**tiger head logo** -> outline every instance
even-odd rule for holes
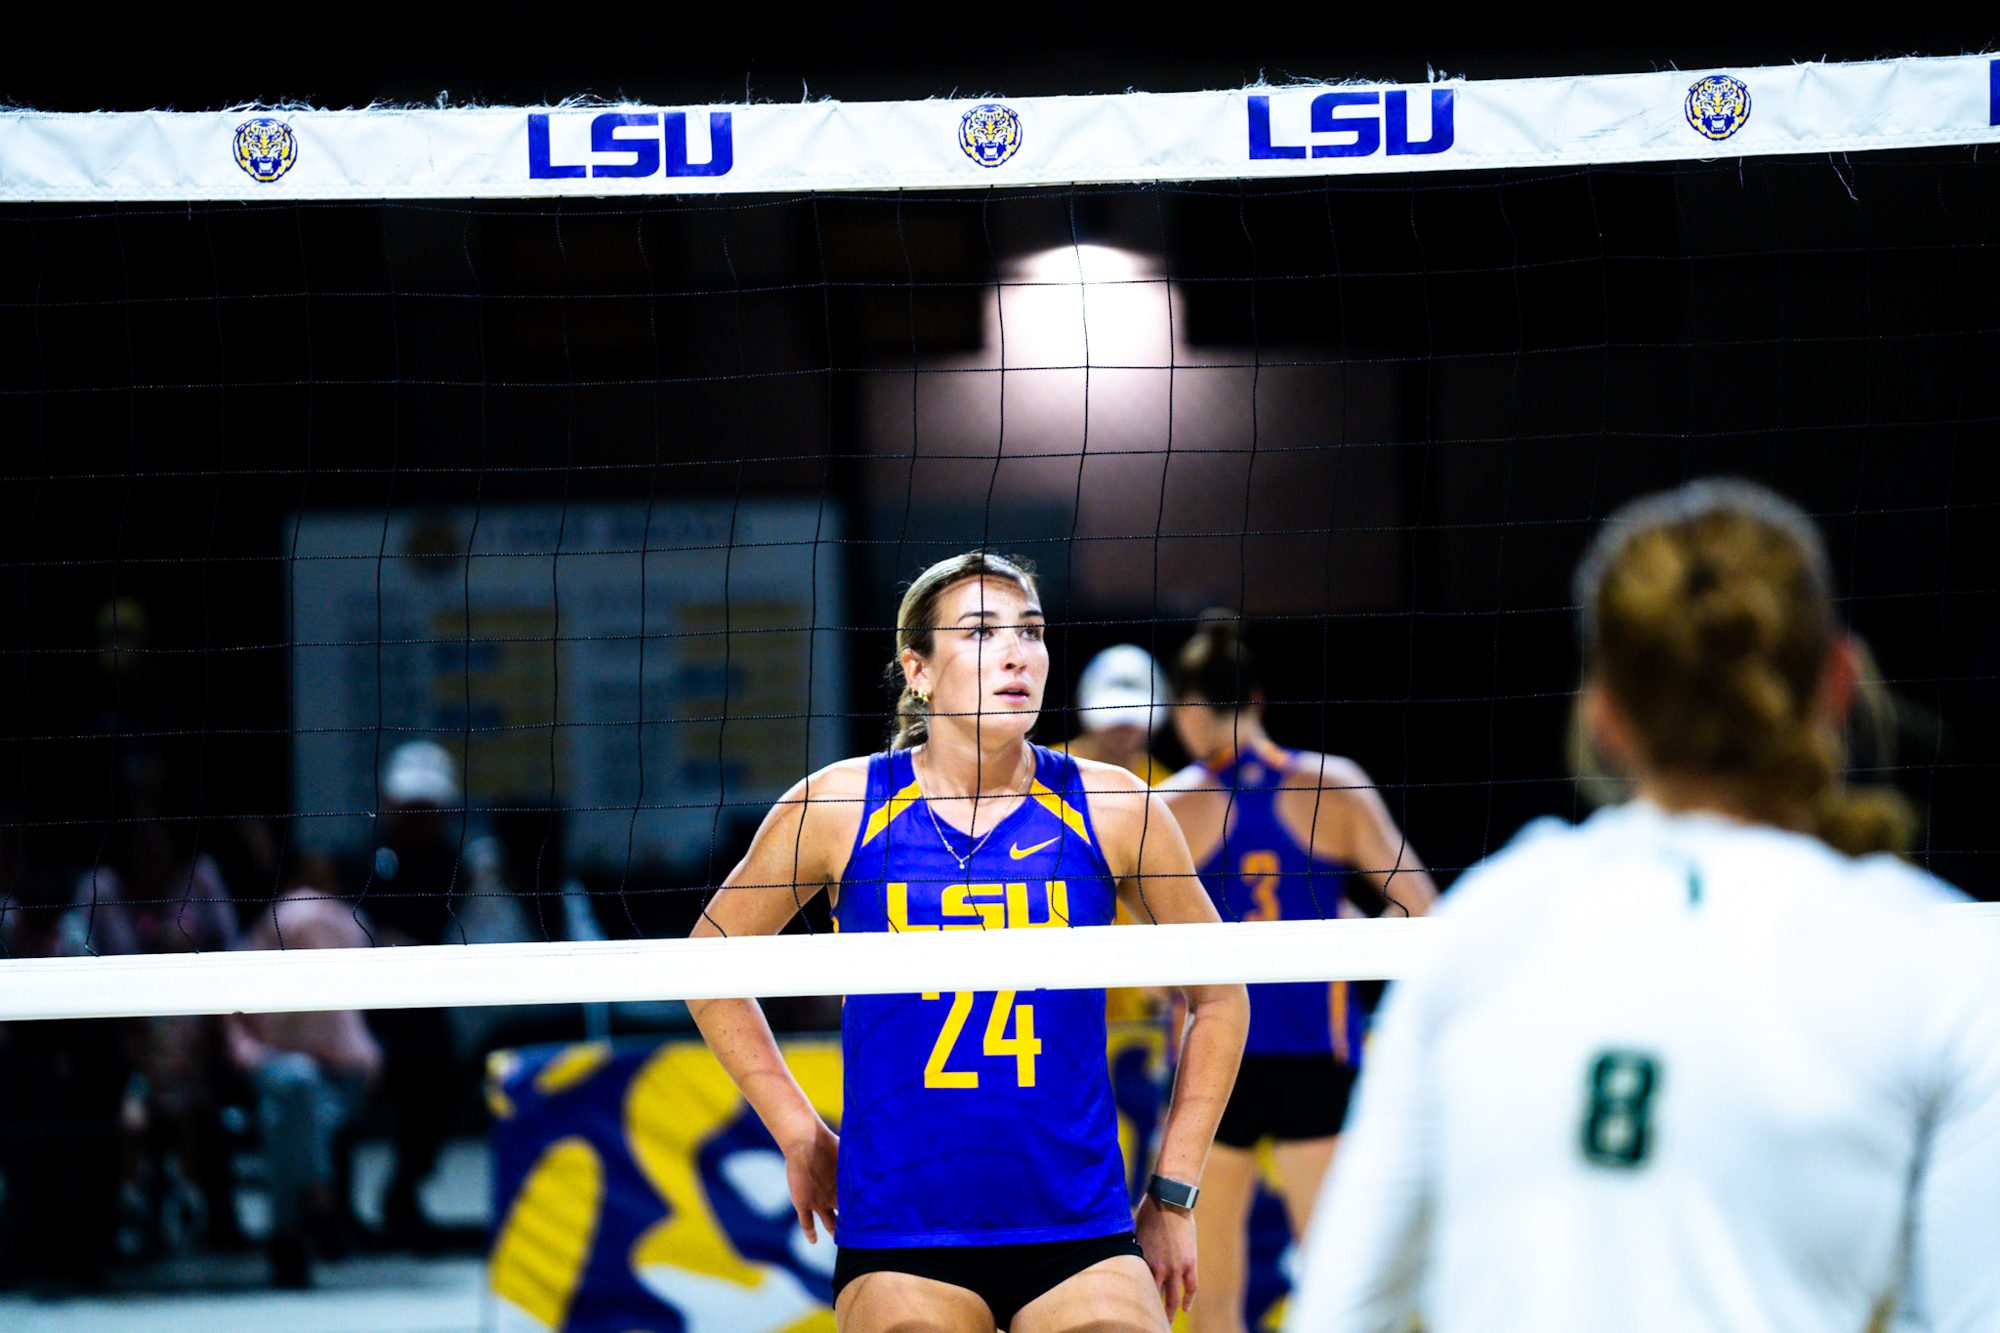
[[[294,132],[286,123],[270,117],[256,117],[238,126],[234,136],[235,157],[242,170],[256,181],[267,183],[277,180],[288,172],[296,161],[298,145]]]
[[[989,168],[996,167],[1008,161],[1019,149],[1022,138],[1022,128],[1018,114],[1010,108],[995,102],[974,106],[962,118],[959,139],[962,151],[978,165]]]
[[[1751,98],[1746,83],[1727,75],[1711,75],[1698,81],[1689,89],[1685,106],[1685,113],[1689,123],[1696,131],[1713,142],[1730,138],[1746,122],[1751,110]]]

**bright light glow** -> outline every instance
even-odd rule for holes
[[[1086,244],[1040,251],[1012,264],[988,313],[987,347],[1000,353],[1007,370],[1053,367],[1166,367],[1171,361],[1171,289],[1145,256],[1109,246]]]
[[[1027,256],[1018,265],[1019,280],[1038,283],[1102,284],[1142,281],[1155,276],[1150,261],[1137,253],[1098,244],[1080,244],[1051,249]]]

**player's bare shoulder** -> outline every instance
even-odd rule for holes
[[[1358,763],[1343,756],[1307,751],[1291,752],[1279,777],[1278,814],[1303,845],[1326,846],[1337,856],[1351,853],[1352,831],[1366,823],[1379,797],[1371,779]]]
[[[813,799],[865,795],[871,756],[856,756],[836,761],[808,775],[799,785],[801,789],[807,789]]]
[[[1135,856],[1150,820],[1155,817],[1151,790],[1140,777],[1119,766],[1072,756],[1078,768],[1083,793],[1088,804],[1091,819],[1107,857],[1116,867],[1125,852]]]
[[[1137,775],[1119,766],[1079,759],[1077,763],[1100,850],[1113,877],[1125,883],[1120,892],[1136,892],[1136,876],[1159,873],[1158,866],[1169,866],[1168,874],[1186,874],[1187,846],[1176,816],[1170,812],[1160,794]],[[1155,891],[1162,882],[1154,880]]]
[[[1231,794],[1205,765],[1195,763],[1183,768],[1154,789],[1180,825],[1196,864],[1202,864],[1221,842],[1231,811]]]
[[[1163,781],[1154,789],[1170,801],[1198,792],[1220,792],[1222,788],[1212,773],[1202,764],[1188,764]]]
[[[860,756],[835,761],[801,780],[784,798],[798,803],[809,832],[834,837],[837,845],[844,846],[851,842],[865,814],[870,757]]]
[[[1374,793],[1374,782],[1357,762],[1344,756],[1307,751],[1291,752],[1280,782],[1283,789],[1312,791],[1338,799],[1351,799]]]
[[[1122,818],[1142,818],[1151,790],[1142,779],[1123,767],[1072,755],[1072,761],[1077,765],[1083,791],[1089,803],[1093,822],[1102,828],[1109,822]]]
[[[799,780],[771,806],[753,842],[752,855],[783,853],[789,860],[797,881],[821,883],[838,879],[865,815],[870,758],[863,756],[836,761]]]

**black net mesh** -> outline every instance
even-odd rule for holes
[[[626,202],[15,207],[0,215],[0,542],[0,736],[5,941],[13,954],[214,946],[298,884],[362,901],[377,930],[429,941],[683,934],[774,798],[811,767],[879,746],[897,584],[937,557],[980,545],[1033,558],[1057,629],[1044,741],[1072,733],[1077,674],[1100,648],[1130,641],[1169,661],[1206,607],[1234,609],[1263,667],[1275,738],[1358,759],[1442,884],[1538,814],[1581,810],[1563,740],[1577,666],[1569,573],[1596,521],[1633,494],[1711,472],[1766,480],[1817,515],[1835,551],[1843,609],[1871,647],[1893,706],[1855,741],[1854,765],[1902,787],[1924,816],[1918,859],[1984,897],[1998,890],[1985,817],[1995,798],[1999,556],[1992,541],[2000,176],[1971,149],[1800,159],[1331,181]],[[1154,739],[1164,767],[1181,761],[1170,727]]]

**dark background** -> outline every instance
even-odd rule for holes
[[[0,100],[48,111],[214,109],[253,102],[342,107],[374,103],[535,104],[585,96],[669,106],[803,97],[870,100],[1202,90],[1299,79],[1424,82],[1429,71],[1479,80],[1977,53],[2000,46],[2000,18],[1875,14],[1865,27],[1756,13],[1607,12],[1573,24],[1518,9],[1482,15],[1381,6],[1373,13],[1292,7],[1219,9],[1192,22],[1139,8],[1085,7],[1056,15],[1020,7],[912,6],[825,7],[804,22],[782,21],[751,6],[666,8],[498,3],[474,7],[410,4],[265,10],[254,23],[240,8],[194,8],[136,14],[60,41],[19,41],[0,56]]]
[[[1993,476],[2000,199],[1990,152],[1929,150],[1852,157],[1162,187],[797,198],[274,206],[9,207],[0,217],[0,437],[0,809],[35,831],[41,860],[87,861],[116,809],[117,746],[154,746],[174,765],[185,823],[289,810],[282,515],[298,508],[561,498],[827,493],[850,514],[853,619],[879,627],[893,612],[893,584],[934,552],[868,482],[859,404],[864,379],[977,345],[980,304],[1013,234],[1132,245],[1159,256],[1186,292],[1187,341],[1369,378],[1378,413],[1322,432],[1324,460],[1387,459],[1396,575],[1367,596],[1338,598],[1331,512],[1321,566],[1297,571],[1335,615],[1282,607],[1253,620],[1281,741],[1353,754],[1383,783],[1421,853],[1448,878],[1537,813],[1577,810],[1560,741],[1576,664],[1566,580],[1595,520],[1640,491],[1718,470],[1767,479],[1820,515],[1841,573],[1844,603],[1899,699],[1898,781],[1926,810],[1925,863],[1984,896],[2000,896],[1988,827],[2000,741]],[[660,103],[1184,90],[1292,78],[1493,78],[1954,53],[1994,46],[2000,32],[1919,27],[1847,38],[1730,21],[1552,37],[1504,23],[1283,21],[1276,13],[1197,33],[1083,17],[1052,27],[858,11],[810,31],[501,5],[470,18],[360,9],[247,35],[219,13],[200,41],[129,27],[108,42],[8,53],[0,97],[45,110],[208,108],[256,101],[530,103],[583,94]],[[1168,655],[1190,628],[1180,599],[1105,602],[1071,580],[1060,535],[1035,524],[998,532],[1049,566],[1059,669],[1053,707],[1092,650],[1124,637]],[[878,737],[885,634],[853,635],[854,748]],[[111,672],[97,615],[115,593],[147,606],[146,641]],[[1241,496],[1217,498],[1224,532],[1242,528]]]

